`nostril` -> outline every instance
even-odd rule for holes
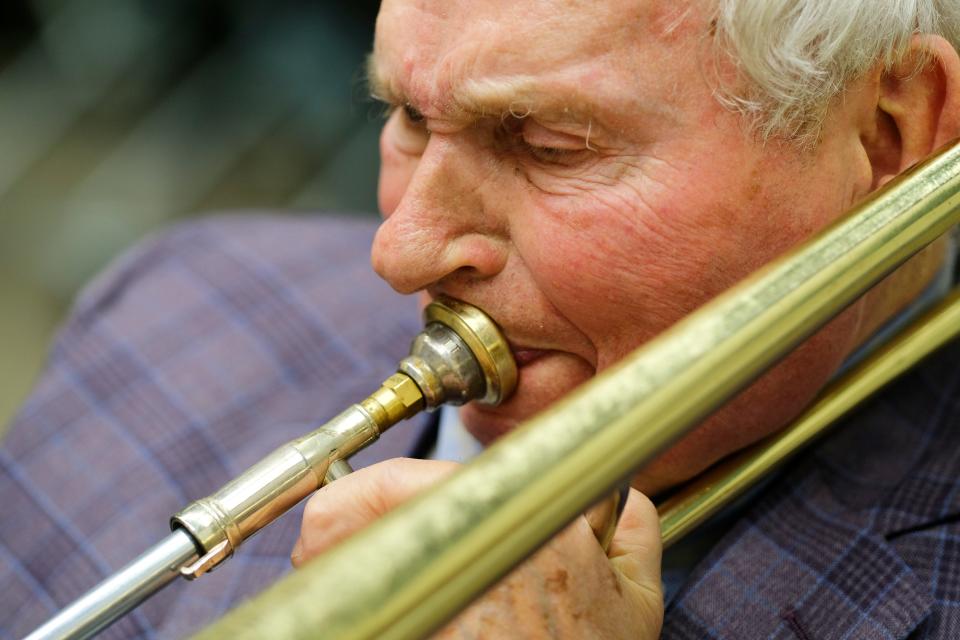
[[[451,273],[456,272],[476,278],[487,278],[495,276],[505,268],[508,254],[508,249],[502,238],[479,233],[471,233],[459,237],[447,247],[447,258]]]
[[[388,223],[384,223],[374,240],[371,256],[371,263],[376,273],[397,291],[404,294],[413,293],[452,278],[464,280],[480,280],[494,277],[506,267],[508,251],[504,242],[499,239],[477,234],[470,234],[447,239],[441,238],[438,232],[434,238],[426,238],[423,234],[398,236],[384,230]]]
[[[505,268],[509,244],[506,238],[479,228],[476,221],[482,216],[457,215],[444,208],[402,206],[381,224],[374,238],[371,254],[371,264],[378,275],[400,293],[413,293],[455,275],[473,280],[493,277]]]

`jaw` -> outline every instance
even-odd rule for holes
[[[563,352],[551,352],[519,369],[518,385],[514,396],[500,406],[492,407],[470,403],[460,409],[461,419],[470,433],[486,446],[515,428],[564,396],[594,375],[594,369],[581,358]]]

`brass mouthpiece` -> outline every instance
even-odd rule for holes
[[[424,312],[425,328],[413,341],[410,354],[399,363],[398,372],[386,379],[380,388],[360,403],[354,405],[312,433],[284,445],[212,495],[194,502],[171,518],[171,529],[185,529],[198,547],[199,559],[180,570],[185,577],[196,578],[220,564],[244,541],[320,487],[351,471],[347,459],[373,442],[391,426],[424,410],[432,410],[444,404],[461,405],[471,400],[496,406],[513,394],[518,373],[509,345],[495,323],[477,307],[443,296],[427,306]]]
[[[517,379],[517,369],[508,343],[492,320],[476,307],[452,298],[440,297],[424,309],[425,329],[413,341],[410,355],[400,363],[399,370],[410,377],[422,392],[428,409],[433,409],[443,404],[461,405],[471,400],[495,406],[507,399],[514,391]]]

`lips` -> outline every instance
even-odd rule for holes
[[[510,336],[512,327],[522,326],[521,323],[513,324],[506,318],[494,315],[492,317],[506,337],[517,367],[521,368],[534,362],[551,353],[556,353],[555,349],[540,349],[514,343]],[[448,291],[439,288],[429,287],[423,292],[422,303],[425,306],[439,297],[444,296],[462,300],[468,304],[477,305],[481,310],[486,308],[482,302],[470,300],[468,296],[460,296]],[[532,333],[520,329],[517,333],[527,337],[519,337],[519,340],[538,339],[537,333]],[[541,323],[540,332],[544,329]]]
[[[522,367],[533,362],[547,354],[549,351],[543,350],[511,345],[511,347],[517,366]]]

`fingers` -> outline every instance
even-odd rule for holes
[[[322,488],[308,500],[304,513],[300,537],[291,555],[291,562],[297,567],[363,528],[389,511],[453,472],[459,465],[447,462],[398,458],[379,463],[356,471]]]
[[[630,489],[629,495],[608,552],[611,562],[623,576],[640,586],[660,590],[660,568],[662,548],[659,518],[655,506],[646,496],[634,489]]]
[[[586,511],[584,515],[598,542],[605,552],[608,550],[618,522],[617,509],[622,495],[618,492],[612,494]]]
[[[579,518],[467,610],[448,629],[454,636],[471,635],[495,637],[570,637],[657,638],[663,614],[659,567],[661,547],[658,514],[650,501],[637,491],[631,490],[609,550],[609,561],[597,543],[587,518]],[[294,566],[303,564],[458,469],[455,463],[406,459],[395,459],[359,470],[318,491],[307,503],[299,543],[292,556]]]
[[[459,615],[437,638],[603,638],[633,640],[658,638],[663,616],[663,603],[659,576],[660,546],[659,523],[655,509],[644,496],[634,491],[627,501],[621,523],[610,549],[611,558],[603,553],[587,516],[579,517]]]

